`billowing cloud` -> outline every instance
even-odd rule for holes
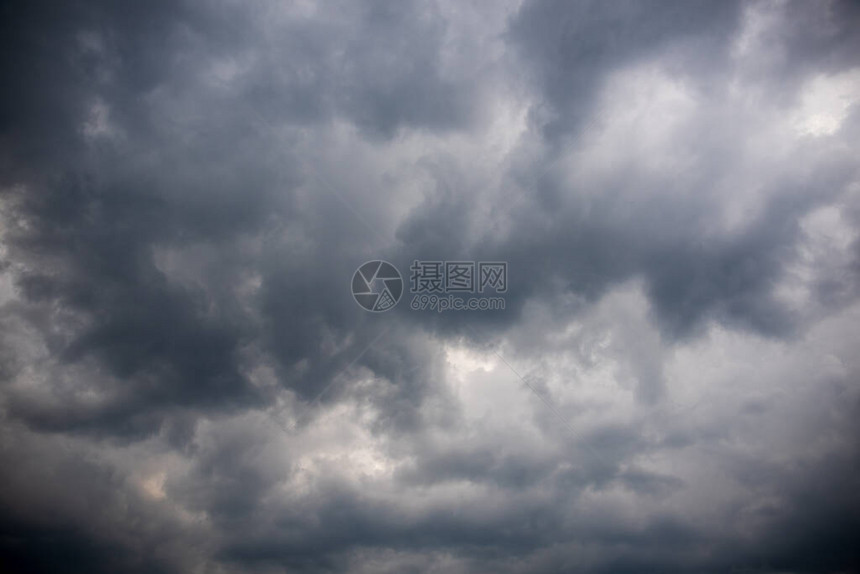
[[[529,2],[157,2],[135,7],[106,2],[12,3],[2,7],[0,64],[6,80],[0,102],[0,566],[13,572],[726,572],[855,572],[860,566],[852,535],[860,526],[858,462],[860,295],[860,12],[852,2]],[[350,282],[356,267],[373,258],[392,261],[408,281],[412,261],[507,261],[509,280],[504,309],[439,313],[410,309],[409,292],[390,312],[370,314],[351,301]]]

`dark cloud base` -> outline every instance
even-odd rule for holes
[[[856,361],[860,259],[860,166],[855,151],[860,119],[860,12],[856,3],[606,2],[533,0],[518,6],[420,2],[222,3],[5,2],[0,13],[0,366],[0,570],[18,573],[67,572],[858,572],[860,363]],[[413,259],[508,261],[511,279],[504,312],[414,313],[405,302],[385,315],[366,314],[350,299],[349,279],[359,264],[383,257],[405,270]]]

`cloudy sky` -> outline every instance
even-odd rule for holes
[[[860,571],[860,165],[860,4],[846,1],[373,1],[53,2],[29,0],[0,6],[0,571],[14,573],[576,573],[675,572],[847,573]],[[507,262],[509,275],[504,310],[440,312],[410,308],[409,268],[414,260]],[[362,310],[350,292],[353,273],[365,260],[390,260],[403,274],[407,292],[396,307],[380,314]]]

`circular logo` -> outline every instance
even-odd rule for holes
[[[375,260],[364,263],[356,270],[352,279],[352,294],[357,303],[366,310],[373,312],[382,312],[393,308],[401,298],[403,290],[403,281],[399,272],[393,265],[385,261]]]

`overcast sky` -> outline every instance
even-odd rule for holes
[[[29,0],[0,6],[0,571],[15,573],[613,573],[674,572],[847,573],[860,571],[860,99],[860,4],[846,1],[371,1],[55,2]],[[414,260],[508,263],[504,310],[435,312],[410,308],[409,267]],[[397,306],[380,314],[363,310],[350,293],[354,271],[377,258],[399,267],[407,291]]]

